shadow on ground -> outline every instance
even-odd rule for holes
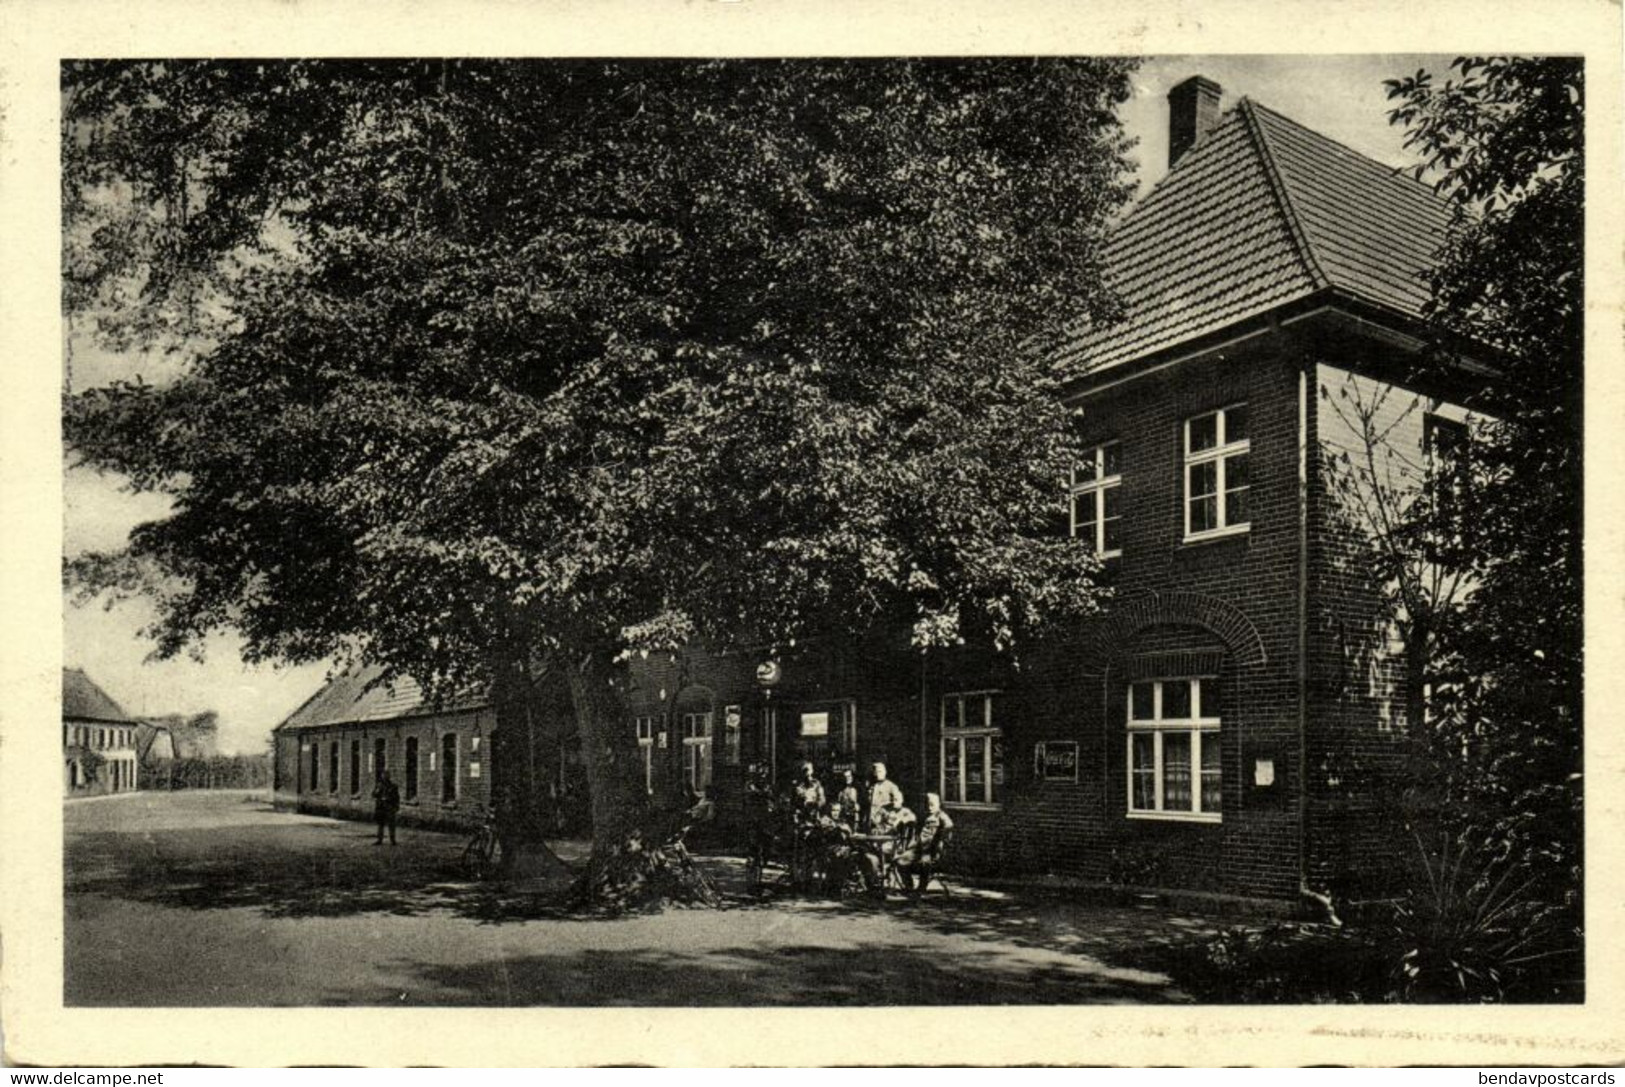
[[[399,847],[375,846],[371,829],[356,822],[308,828],[296,849],[289,849],[288,828],[273,825],[236,827],[227,836],[215,829],[170,829],[131,833],[102,831],[78,834],[70,845],[65,865],[65,887],[69,894],[98,894],[172,908],[204,910],[238,907],[254,908],[276,918],[337,917],[374,913],[413,916],[439,911],[498,921],[508,913],[504,888],[468,880],[461,871],[462,839],[451,835],[416,835]]]
[[[686,952],[673,948],[590,949],[564,954],[526,956],[476,964],[395,964],[412,978],[414,990],[432,995],[433,1004],[508,1006],[518,1005],[845,1006],[988,1004],[1033,1005],[1178,1001],[1186,999],[1161,975],[1107,968],[1088,960],[1002,954],[973,958],[927,948],[859,941],[838,947],[807,945]]]
[[[522,888],[470,881],[460,872],[461,835],[402,829],[400,847],[376,846],[368,824],[289,816],[257,801],[193,801],[76,811],[65,858],[66,891],[83,904],[129,902],[216,915],[205,922],[216,943],[240,928],[251,945],[298,957],[307,941],[384,931],[313,927],[269,937],[249,919],[418,918],[416,933],[435,942],[425,954],[371,959],[366,973],[311,977],[298,1003],[461,1005],[739,1005],[1058,1004],[1189,999],[1166,971],[1167,947],[1212,933],[1217,923],[1148,910],[1081,902],[1060,893],[1005,893],[956,882],[952,897],[823,900],[750,887],[740,859],[713,855],[697,862],[722,895],[722,910],[669,908],[682,919],[571,913],[561,906],[562,883]],[[263,1001],[259,989],[167,988],[160,995],[171,1003]],[[129,1003],[140,992],[108,994],[93,984],[101,955],[79,964],[88,1003]],[[563,858],[580,863],[584,843],[558,843]]]

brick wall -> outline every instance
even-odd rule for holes
[[[1343,365],[1321,362],[1316,366],[1315,469],[1311,479],[1311,565],[1313,587],[1310,621],[1309,837],[1312,879],[1320,886],[1353,897],[1390,893],[1408,853],[1402,800],[1416,722],[1408,720],[1406,642],[1393,584],[1378,580],[1385,521],[1403,516],[1425,483],[1424,425],[1430,412],[1458,421],[1467,418],[1460,408]]]
[[[276,744],[283,785],[277,793],[278,803],[306,813],[371,820],[374,814],[372,795],[377,764],[375,744],[383,741],[384,763],[402,793],[401,823],[454,828],[475,825],[490,802],[491,762],[491,739],[495,726],[494,713],[488,709],[391,721],[344,725],[278,733]],[[443,788],[447,737],[456,755],[454,793],[448,798]],[[416,741],[417,796],[409,797],[408,741]],[[318,755],[318,775],[313,787],[311,777],[312,750]],[[338,775],[335,789],[331,760],[335,744],[338,754]],[[351,758],[359,750],[359,763]],[[352,779],[360,786],[352,791]]]
[[[916,810],[926,789],[941,789],[943,695],[993,689],[1003,757],[999,806],[954,805],[954,864],[962,869],[1059,874],[1253,897],[1292,897],[1299,881],[1298,797],[1299,354],[1282,338],[1244,355],[1189,363],[1117,386],[1082,401],[1090,440],[1122,443],[1123,555],[1110,561],[1106,576],[1119,594],[1104,616],[1076,637],[1029,648],[1018,661],[982,657],[970,651],[935,652],[923,661],[900,634],[824,643],[781,656],[783,681],[766,695],[754,675],[765,652],[718,656],[690,653],[635,662],[630,714],[656,716],[668,733],[667,747],[655,749],[657,792],[681,778],[677,714],[685,704],[712,706],[718,731],[713,752],[723,837],[730,831],[746,766],[768,760],[760,738],[763,718],[778,712],[781,774],[794,762],[794,720],[804,709],[854,701],[858,720],[857,767],[882,758]],[[1223,811],[1218,823],[1130,819],[1127,810],[1127,683],[1146,662],[1178,668],[1181,654],[1219,666]],[[1252,499],[1248,532],[1197,543],[1184,540],[1183,423],[1192,416],[1240,402],[1248,404]],[[1077,781],[1040,781],[1032,764],[1037,742],[1077,743]],[[741,707],[740,766],[727,766],[721,756],[721,718],[729,704]],[[1258,757],[1272,759],[1278,783],[1263,791],[1242,787]]]
[[[969,867],[1061,873],[1128,884],[1188,889],[1255,897],[1288,897],[1296,892],[1298,863],[1295,799],[1297,794],[1298,363],[1282,341],[1239,358],[1191,362],[1128,382],[1081,400],[1089,442],[1119,441],[1122,467],[1123,555],[1109,562],[1107,575],[1118,597],[1082,637],[1033,651],[1005,691],[1003,713],[1011,788],[1001,811],[957,811],[959,862]],[[1222,814],[1218,823],[1148,820],[1128,816],[1126,692],[1137,668],[1154,668],[1166,675],[1220,661]],[[1194,416],[1239,402],[1248,404],[1252,506],[1248,532],[1198,543],[1185,541],[1183,507],[1184,421]],[[1078,743],[1077,783],[1038,781],[1033,766],[1034,744],[1058,740]],[[1244,773],[1259,755],[1273,760],[1278,784],[1263,792],[1243,788]],[[973,665],[946,662],[934,678],[935,694],[952,688]]]

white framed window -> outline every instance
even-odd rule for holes
[[[713,715],[710,711],[685,713],[681,715],[681,731],[684,765],[684,779],[689,788],[697,794],[710,782]]]
[[[656,725],[655,716],[635,716],[634,721],[646,792],[652,793],[652,772]]]
[[[1113,441],[1094,447],[1084,462],[1073,470],[1070,486],[1070,532],[1073,537],[1081,539],[1101,558],[1121,556],[1121,463],[1120,442]]]
[[[994,806],[1002,804],[1005,787],[1005,758],[1002,732],[995,719],[996,691],[950,693],[942,697],[940,725],[939,792],[944,804]]]
[[[1222,809],[1222,790],[1219,685],[1217,678],[1180,678],[1137,681],[1129,687],[1127,714],[1127,801],[1129,817],[1219,822]]]
[[[1184,425],[1184,536],[1189,540],[1246,531],[1250,523],[1249,422],[1246,404],[1237,404],[1188,419]]]

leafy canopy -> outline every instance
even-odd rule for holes
[[[1125,141],[1113,111],[1128,95],[1128,60],[958,61],[487,61],[72,63],[64,71],[65,307],[116,347],[190,351],[184,375],[159,387],[123,381],[69,398],[65,435],[82,461],[173,497],[173,515],[137,528],[126,552],[85,557],[69,571],[80,590],[156,593],[158,651],[171,654],[218,627],[242,632],[250,658],[314,659],[347,647],[424,679],[476,678],[493,641],[623,652],[701,639],[774,641],[901,618],[922,645],[987,634],[1006,646],[1027,630],[1092,609],[1094,561],[1049,531],[1075,445],[1043,359],[1066,324],[1114,313],[1098,269],[1104,227],[1129,195]]]

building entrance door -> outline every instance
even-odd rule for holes
[[[791,771],[802,762],[811,762],[821,778],[846,769],[856,770],[857,754],[857,708],[853,699],[800,703],[779,716],[784,735],[778,750],[786,753],[791,764],[786,770]]]

